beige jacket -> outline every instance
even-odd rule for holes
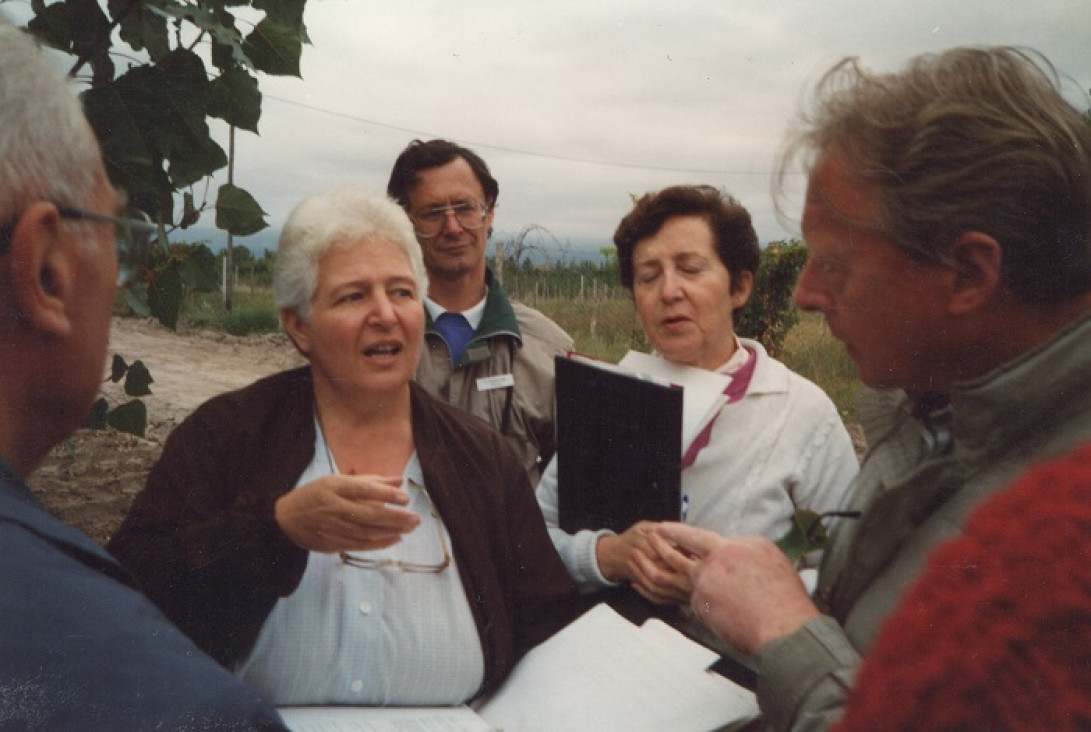
[[[902,392],[869,393],[860,410],[870,448],[845,507],[864,511],[860,520],[840,522],[825,552],[815,598],[827,613],[791,635],[772,642],[758,652],[758,701],[767,720],[774,729],[825,730],[840,714],[862,654],[867,650],[882,623],[897,604],[904,589],[916,578],[929,554],[940,543],[958,535],[968,513],[1033,463],[1065,452],[1091,438],[1091,348],[1091,312],[1078,319],[1050,341],[973,382],[963,383],[952,391],[950,407],[918,418]]]
[[[537,310],[509,301],[500,284],[487,272],[488,291],[482,321],[458,361],[452,366],[447,343],[435,328],[431,315],[427,317],[424,349],[415,380],[432,395],[482,418],[505,436],[522,459],[532,485],[537,485],[542,471],[555,451],[554,418],[554,356],[565,354],[573,349],[573,341],[559,326]]]

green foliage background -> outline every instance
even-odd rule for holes
[[[298,76],[302,44],[308,41],[303,19],[305,0],[61,0],[57,2],[31,1],[33,16],[26,28],[44,43],[73,57],[70,76],[87,84],[81,95],[86,114],[99,141],[111,183],[126,194],[130,203],[160,224],[160,246],[166,251],[169,232],[196,224],[202,212],[214,207],[216,227],[242,237],[266,228],[265,212],[249,192],[232,182],[218,187],[215,203],[198,198],[198,190],[211,190],[211,175],[229,165],[228,155],[210,134],[209,119],[257,134],[262,108],[257,73]],[[150,312],[171,328],[176,325],[186,288],[215,274],[194,275],[192,269],[211,265],[211,259],[195,248],[193,261],[182,260],[179,249],[167,251],[144,276],[145,287],[136,289],[128,299],[133,308]]]

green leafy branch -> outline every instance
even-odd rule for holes
[[[120,355],[114,354],[111,366],[111,373],[106,381],[117,383],[124,379],[124,394],[133,398],[113,408],[105,397],[100,397],[95,403],[84,424],[85,428],[100,430],[110,428],[143,437],[147,427],[147,411],[146,406],[140,397],[151,395],[150,385],[154,380],[143,362],[138,359],[129,365]]]
[[[149,214],[160,227],[159,245],[167,247],[167,232],[194,225],[210,204],[196,201],[193,187],[204,179],[206,196],[213,174],[229,165],[229,156],[210,134],[209,119],[219,119],[230,127],[257,133],[263,105],[257,73],[298,76],[302,45],[310,42],[303,22],[304,0],[30,0],[34,16],[26,26],[41,41],[74,57],[69,76],[89,82],[81,96],[85,112],[99,142],[112,185],[126,192],[130,204]],[[267,228],[266,213],[249,192],[230,181],[217,188],[215,226],[235,236],[246,236]],[[156,283],[154,272],[146,290],[148,311],[172,329],[177,320],[174,297],[154,299],[154,290],[177,291],[177,282]],[[181,204],[176,215],[175,195],[181,193]]]
[[[826,548],[829,536],[824,521],[829,518],[860,518],[861,511],[828,511],[820,514],[809,509],[797,507],[793,513],[791,529],[775,543],[791,561],[796,562],[813,552]]]

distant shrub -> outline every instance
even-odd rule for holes
[[[806,261],[806,247],[795,239],[787,242],[770,242],[763,251],[759,269],[751,297],[736,327],[737,334],[758,340],[774,356],[778,354],[788,333],[799,320],[799,313],[792,300],[792,291]]]

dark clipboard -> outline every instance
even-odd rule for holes
[[[585,361],[557,355],[555,364],[558,479],[558,525],[569,534],[581,529],[610,529],[620,533],[639,520],[679,520],[683,391],[679,386],[670,386],[616,370],[609,365],[593,365]]]

